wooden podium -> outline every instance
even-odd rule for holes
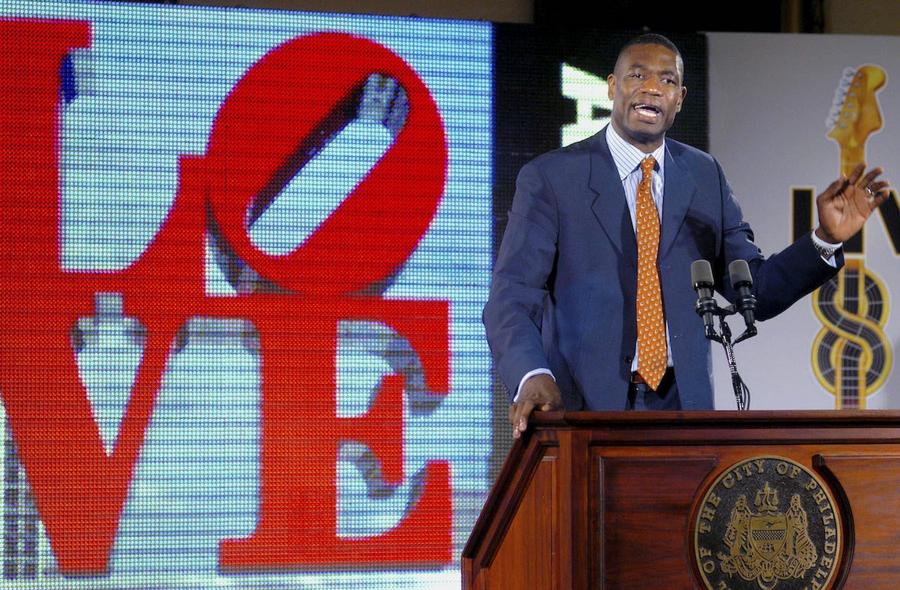
[[[736,412],[559,412],[535,414],[528,432],[513,447],[462,553],[462,588],[471,590],[694,589],[771,589],[840,588],[868,590],[900,588],[900,411]]]

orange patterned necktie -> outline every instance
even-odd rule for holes
[[[653,390],[657,389],[665,373],[667,366],[667,356],[666,337],[657,260],[660,236],[660,226],[659,215],[651,194],[652,175],[656,162],[651,155],[641,161],[642,178],[638,187],[636,203],[636,228],[638,251],[637,322],[638,346],[638,374]]]

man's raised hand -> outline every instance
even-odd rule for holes
[[[859,164],[847,178],[843,176],[834,182],[822,193],[816,199],[819,221],[819,226],[816,230],[816,236],[829,243],[837,243],[847,241],[860,230],[872,212],[886,200],[889,194],[889,182],[877,179],[882,173],[882,168],[875,168],[863,175],[865,164]]]

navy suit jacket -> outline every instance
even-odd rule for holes
[[[554,373],[567,409],[625,410],[636,338],[637,244],[621,181],[608,148],[604,130],[585,141],[541,155],[524,166],[518,175],[516,192],[495,266],[490,295],[482,316],[496,368],[512,398],[524,373],[543,366]],[[757,317],[762,320],[780,313],[838,271],[821,259],[808,234],[769,259],[763,258],[720,167],[709,154],[667,138],[661,234],[658,261],[673,364],[683,409],[713,409],[711,346],[704,336],[702,321],[693,310],[697,297],[691,285],[690,264],[702,258],[711,261],[719,290],[729,299],[733,296],[725,274],[729,263],[737,258],[749,261],[758,300]],[[844,263],[838,253],[838,268]]]

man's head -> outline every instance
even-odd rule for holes
[[[647,153],[659,146],[681,108],[686,92],[683,82],[683,61],[677,48],[668,38],[655,34],[645,34],[632,39],[623,46],[618,56],[614,71],[608,78],[608,97],[613,100],[612,125],[618,134]]]

